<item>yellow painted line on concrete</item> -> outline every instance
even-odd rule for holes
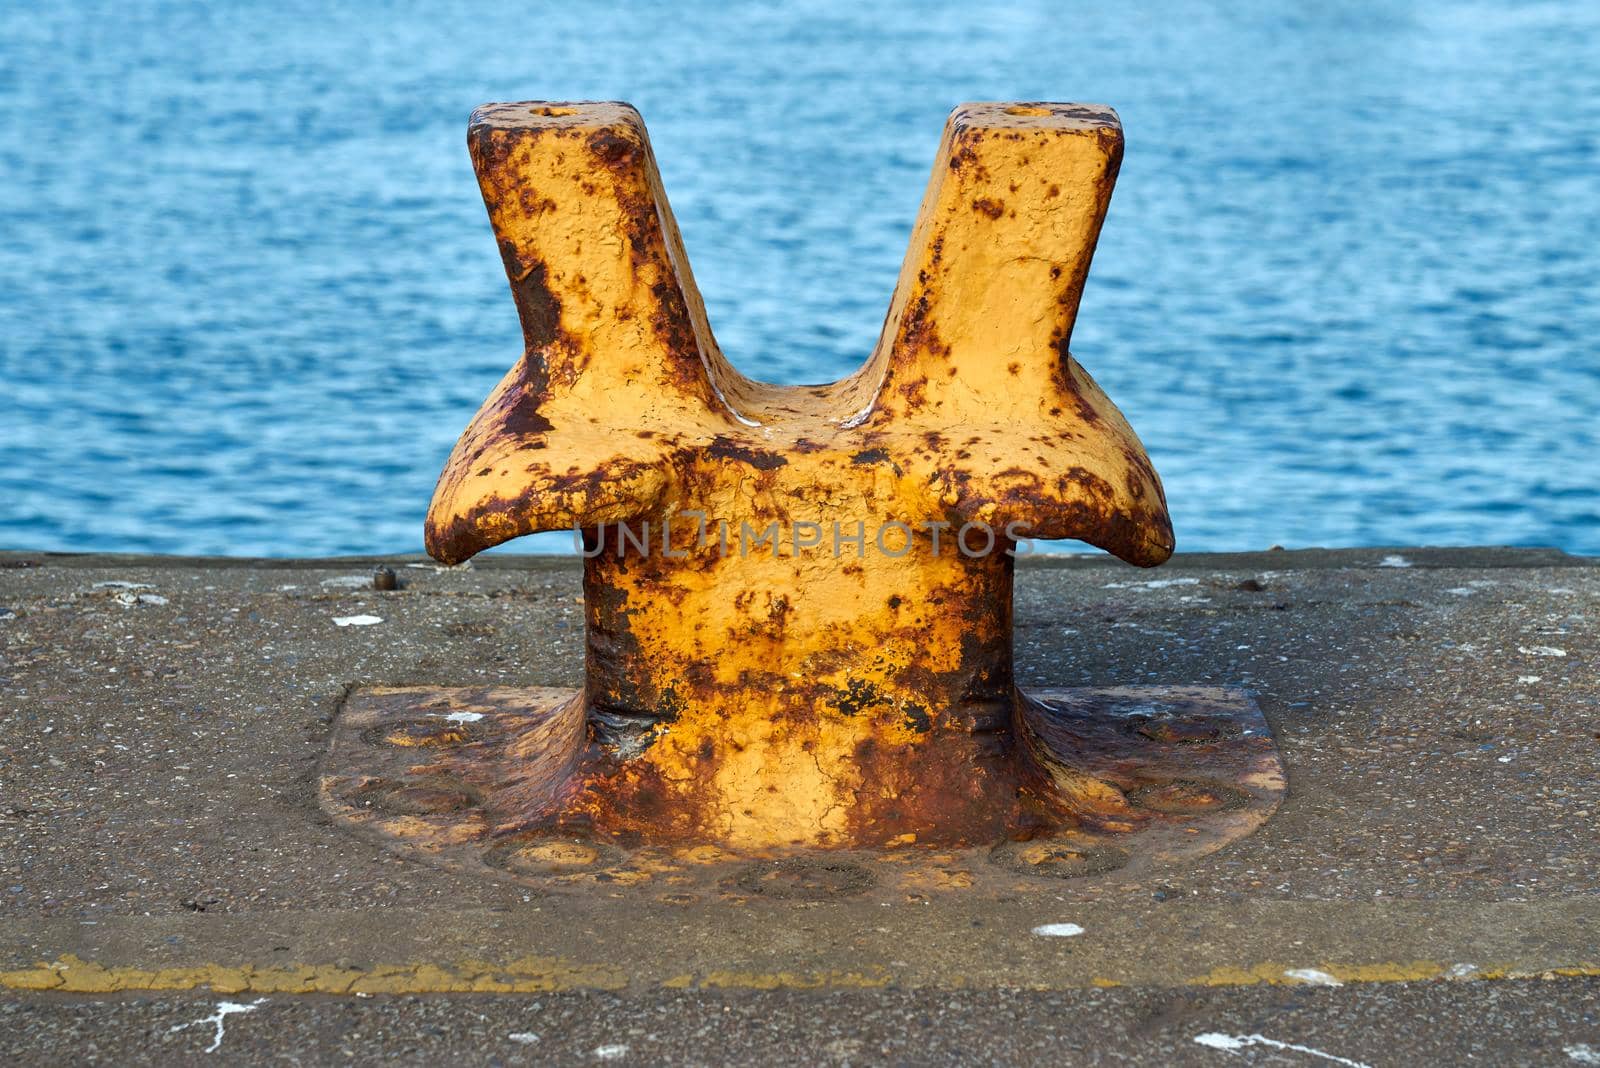
[[[689,976],[677,977],[662,984],[666,986],[680,985],[687,988],[763,990],[792,989],[867,989],[885,988],[894,983],[893,976],[882,971],[870,975],[857,972],[825,972],[821,973],[765,972],[714,970],[701,975],[696,979]],[[679,984],[678,979],[689,980]]]
[[[147,968],[103,964],[68,955],[27,968],[0,972],[0,989],[81,993],[208,990],[228,994],[397,994],[557,992],[583,990],[625,990],[632,983],[626,970],[614,966],[580,964],[556,958],[526,957],[504,965],[470,960],[453,965],[431,963],[378,965],[366,969],[324,964],[269,965],[200,963],[181,967]],[[1582,963],[1533,969],[1506,965],[1475,966],[1470,970],[1430,961],[1303,965],[1268,962],[1242,967],[1226,966],[1170,984],[1216,987],[1304,984],[1290,972],[1316,971],[1339,983],[1377,983],[1440,980],[1461,981],[1600,977],[1600,963]],[[886,988],[898,982],[889,972],[777,972],[714,970],[673,976],[659,983],[668,989],[779,990],[853,990]],[[1099,977],[1052,984],[1020,982],[1016,986],[1032,989],[1142,985],[1138,980]],[[950,987],[971,986],[961,974],[949,974],[932,984],[911,982],[899,985]]]
[[[203,963],[186,966],[148,969],[124,966],[108,966],[67,955],[54,962],[40,963],[29,969],[0,972],[0,988],[95,993],[141,990],[189,990],[207,988],[218,993],[353,993],[544,992],[584,989],[623,990],[630,981],[621,968],[573,963],[553,958],[527,957],[505,965],[471,960],[456,965],[420,964],[379,965],[369,968],[300,964],[262,966]]]
[[[1203,976],[1188,980],[1185,985],[1220,986],[1237,986],[1261,984],[1284,985],[1304,985],[1309,981],[1290,973],[1296,971],[1316,971],[1342,983],[1376,983],[1436,980],[1456,980],[1546,979],[1600,977],[1600,962],[1537,968],[1504,964],[1480,966],[1439,963],[1432,961],[1364,963],[1362,964],[1325,964],[1312,967],[1264,963],[1247,968],[1219,967]]]
[[[1442,979],[1489,979],[1533,976],[1541,973],[1524,974],[1503,966],[1478,967],[1459,973],[1451,971],[1457,966],[1431,961],[1385,962],[1359,965],[1345,964],[1324,964],[1312,965],[1265,962],[1248,967],[1220,966],[1204,975],[1188,980],[1185,985],[1212,986],[1240,986],[1261,984],[1282,985],[1305,985],[1309,980],[1291,973],[1316,972],[1340,983],[1402,982]]]

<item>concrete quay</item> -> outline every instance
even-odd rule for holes
[[[1398,548],[1180,555],[1160,570],[1139,571],[1100,557],[1027,559],[1018,566],[1016,662],[1023,686],[1220,683],[1250,688],[1272,727],[1289,775],[1288,799],[1262,830],[1209,856],[1152,873],[1027,880],[1005,895],[965,891],[959,878],[912,893],[880,886],[822,899],[677,893],[665,885],[550,894],[397,857],[333,827],[317,806],[316,783],[334,714],[353,687],[433,684],[573,687],[582,678],[583,610],[576,561],[496,554],[448,571],[418,558],[295,561],[0,552],[0,1059],[8,1063],[319,1063],[380,1058],[468,1063],[1019,1063],[1234,1064],[1600,1064],[1600,561],[1543,550]],[[380,561],[401,577],[395,592],[369,588]]]

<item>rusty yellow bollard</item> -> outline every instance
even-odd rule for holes
[[[357,692],[342,715],[322,789],[337,818],[434,857],[536,879],[660,869],[664,849],[680,864],[823,849],[881,852],[915,846],[991,850],[1006,870],[1073,875],[1125,865],[1135,854],[1178,855],[1210,849],[1260,823],[1282,794],[1281,771],[1260,715],[1243,695],[1222,689],[1019,693],[1013,682],[1011,616],[1014,550],[1028,539],[1081,538],[1141,567],[1163,563],[1174,544],[1161,485],[1131,427],[1067,350],[1075,313],[1123,152],[1119,120],[1109,108],[1066,104],[969,104],[951,115],[878,347],[857,374],[825,386],[772,386],[739,375],[716,348],[638,113],[623,103],[520,103],[480,107],[470,123],[469,146],[520,315],[527,348],[461,437],[439,481],[426,526],[428,552],[449,564],[527,532],[575,528],[585,538],[586,682],[583,692],[415,689]]]

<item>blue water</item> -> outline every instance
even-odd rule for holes
[[[855,367],[873,345],[946,112],[964,99],[1088,100],[1117,106],[1126,125],[1127,157],[1081,310],[1073,349],[1138,428],[1166,484],[1181,549],[1313,545],[1508,543],[1600,550],[1600,3],[1279,3],[1206,5],[1032,3],[984,13],[975,5],[661,3],[617,9],[568,5],[8,4],[0,14],[0,547],[283,555],[416,550],[434,476],[478,403],[520,352],[516,319],[463,145],[467,112],[484,100],[625,98],[642,109],[720,341],[745,373],[782,382],[834,379]]]

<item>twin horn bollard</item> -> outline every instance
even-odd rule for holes
[[[583,530],[587,676],[583,691],[411,688],[357,691],[341,714],[323,781],[324,805],[342,822],[435,860],[538,881],[642,881],[799,852],[854,851],[860,872],[890,862],[903,877],[963,851],[984,851],[995,872],[1074,876],[1211,850],[1257,826],[1276,807],[1284,782],[1264,720],[1242,692],[1217,688],[1017,691],[1012,672],[1013,552],[1019,539],[1083,539],[1141,567],[1166,561],[1174,542],[1160,483],[1131,427],[1067,350],[1076,310],[1122,155],[1121,125],[1110,108],[1067,104],[967,104],[951,115],[878,346],[859,372],[827,386],[774,386],[740,376],[717,350],[638,112],[621,103],[487,104],[470,121],[470,150],[521,318],[526,350],[461,437],[440,479],[426,524],[428,552],[448,564],[534,530]]]

